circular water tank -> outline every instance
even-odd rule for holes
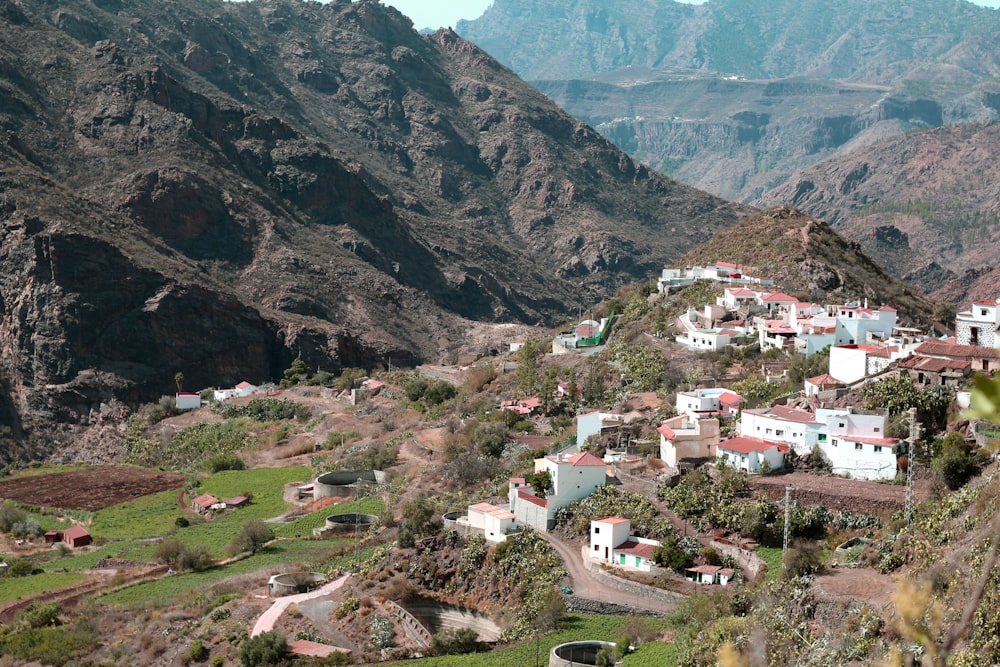
[[[614,642],[594,641],[577,641],[559,645],[553,648],[550,654],[549,667],[572,667],[597,666],[597,653],[606,646],[613,650],[615,646]]]

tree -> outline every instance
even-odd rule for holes
[[[436,514],[434,505],[426,496],[422,495],[403,506],[403,519],[400,526],[399,537],[400,546],[411,547],[416,539],[436,532],[440,525],[436,520]]]
[[[544,372],[540,391],[541,399],[541,407],[543,414],[548,415],[551,411],[555,400],[555,396],[558,388],[558,375],[559,369],[552,367],[548,367]]]
[[[185,547],[182,541],[176,537],[170,537],[161,541],[154,552],[154,558],[163,563],[178,563]]]
[[[469,443],[483,455],[497,459],[503,452],[507,440],[506,435],[506,425],[495,422],[478,422],[469,427]]]
[[[518,367],[515,376],[515,380],[518,391],[525,395],[532,394],[535,390],[538,383],[538,372],[537,367],[538,345],[537,341],[528,341],[519,349],[519,354]]]
[[[933,319],[945,325],[946,330],[950,330],[954,325],[956,314],[955,308],[952,304],[941,302],[935,308],[933,315]]]
[[[681,547],[677,540],[673,538],[665,538],[654,551],[653,558],[654,563],[662,567],[666,567],[677,572],[682,572],[685,568],[690,567],[693,563],[693,557]]]
[[[762,374],[755,374],[734,383],[731,387],[732,390],[742,396],[748,403],[748,407],[757,406],[770,403],[770,401],[780,395],[784,389],[784,385],[777,383],[770,383]]]
[[[553,485],[550,471],[546,469],[539,472],[525,475],[525,480],[531,487],[537,497],[545,499],[547,493],[553,490]]]
[[[199,571],[204,570],[211,566],[213,561],[206,545],[198,543],[189,547],[185,546],[178,558],[178,565],[182,570]]]
[[[553,586],[548,589],[544,595],[535,618],[534,626],[538,629],[545,632],[553,631],[558,629],[566,609],[565,604],[560,590]]]
[[[177,389],[178,394],[183,391],[184,375],[182,372],[177,372],[174,377],[175,382]]]
[[[277,665],[285,659],[288,653],[287,641],[282,633],[276,630],[272,630],[244,640],[240,647],[239,656],[241,667],[257,667],[267,665]]]
[[[793,355],[787,372],[787,376],[793,387],[798,387],[803,384],[805,379],[818,376],[829,372],[829,364],[830,346],[826,346],[823,350],[810,355],[798,354]]]
[[[940,441],[937,454],[931,462],[932,469],[941,479],[949,489],[954,490],[959,488],[967,482],[978,470],[977,463],[969,445],[965,441],[961,434],[953,431]]]
[[[240,533],[234,536],[227,548],[227,552],[231,555],[235,555],[246,552],[255,553],[268,542],[275,538],[273,532],[262,520],[255,519],[247,522],[243,525]]]
[[[295,385],[306,381],[313,373],[313,372],[299,356],[291,364],[289,368],[284,371],[280,386],[287,387]]]

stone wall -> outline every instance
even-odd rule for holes
[[[767,567],[765,562],[754,552],[727,541],[712,540],[710,544],[718,553],[733,557],[743,572],[745,581],[750,582],[756,581],[758,577],[766,573]]]

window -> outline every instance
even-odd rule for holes
[[[820,433],[822,434],[818,434],[818,441],[821,442],[826,442],[828,435],[824,433]]]
[[[832,444],[833,447],[837,447],[838,445],[838,440],[834,439],[833,439],[831,444]]]
[[[594,545],[594,550],[595,552],[599,551],[599,545]]]
[[[863,444],[861,443],[855,443],[855,450],[857,450],[859,451],[863,449]]]
[[[876,427],[872,430],[876,433],[878,433],[880,432],[880,428],[878,427]]]
[[[599,534],[600,532],[600,528],[597,526],[595,526],[594,529],[594,534]]]
[[[845,427],[845,423],[843,422],[839,422],[839,428],[843,428]]]
[[[782,430],[776,430],[775,435],[778,436],[782,436],[784,435],[784,431]]]
[[[773,429],[769,428],[766,429],[766,434],[772,434]]]
[[[882,448],[882,447],[877,445],[875,446],[874,447],[874,452],[877,453],[881,452]]]

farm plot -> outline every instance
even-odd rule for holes
[[[129,500],[165,490],[179,488],[184,484],[185,476],[138,468],[113,466],[99,466],[89,468],[38,475],[16,475],[0,481],[0,499],[14,500],[35,506],[94,511]]]

